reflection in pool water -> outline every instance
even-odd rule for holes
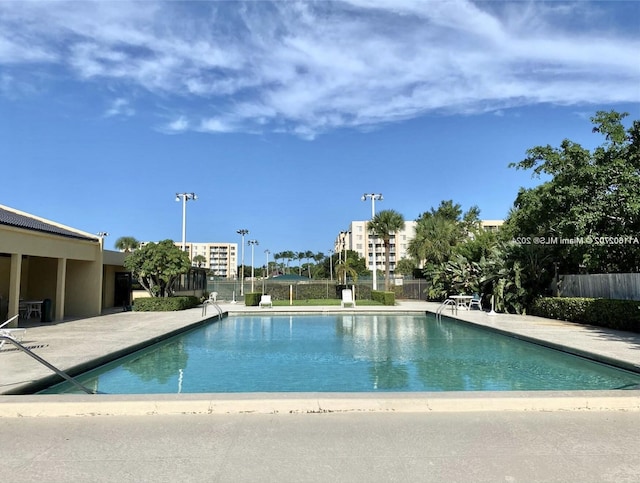
[[[569,390],[611,389],[640,384],[640,375],[617,369],[447,319],[438,322],[433,316],[415,315],[314,315],[316,316],[230,317],[171,339],[80,376],[78,381],[101,392],[126,394],[230,392],[320,392]],[[75,392],[75,388],[64,383],[42,393]]]

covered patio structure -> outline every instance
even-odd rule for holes
[[[116,274],[122,262],[114,259],[125,257],[112,256],[108,270],[104,266],[103,238],[4,206],[0,204],[0,318],[4,320],[19,313],[21,301],[46,301],[42,309],[48,309],[51,313],[41,315],[43,321],[47,315],[50,321],[61,321],[66,318],[87,317],[100,315],[106,300],[104,292],[104,274]]]

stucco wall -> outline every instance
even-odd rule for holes
[[[100,315],[102,276],[102,264],[97,262],[86,262],[74,260],[68,260],[67,265],[65,299],[65,317],[86,317]]]

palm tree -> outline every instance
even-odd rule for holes
[[[132,252],[134,250],[140,248],[140,242],[133,237],[129,236],[124,236],[117,239],[115,243],[115,248],[126,253]]]
[[[201,267],[206,261],[206,257],[200,254],[195,256],[194,255],[192,262],[197,264],[197,267]]]
[[[308,278],[311,279],[311,264],[310,260],[315,257],[313,252],[308,250],[304,252],[304,257],[307,261],[308,269]]]
[[[347,276],[350,276],[353,280],[354,283],[356,283],[358,278],[358,273],[352,265],[353,261],[350,259],[345,260],[341,260],[337,262],[335,268],[336,274],[336,278],[339,280],[343,279],[343,282],[346,286],[347,280]]]
[[[321,273],[324,272],[323,265],[319,264],[325,259],[325,255],[321,252],[318,252],[314,254],[313,253],[312,257],[315,263],[314,273],[315,272],[316,273],[316,277],[321,277],[325,276],[326,279],[326,274],[324,275]]]
[[[372,220],[368,224],[368,229],[372,231],[375,236],[383,239],[385,251],[385,291],[390,291],[390,257],[391,245],[390,243],[391,235],[404,229],[405,223],[403,216],[398,212],[394,210],[383,210],[376,214]]]
[[[289,250],[282,252],[283,257],[286,261],[286,273],[290,273],[290,262],[296,255],[293,251]]]
[[[408,245],[408,253],[421,264],[425,263],[437,265],[444,263],[451,258],[453,251],[453,247],[457,245],[461,240],[461,233],[457,222],[438,215],[419,220],[415,228],[415,235]]]
[[[297,260],[298,258],[299,264],[299,276],[303,275],[302,274],[302,261],[305,257],[305,252],[297,252],[296,255]]]

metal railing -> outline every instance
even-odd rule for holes
[[[442,317],[442,313],[446,308],[446,307],[450,305],[452,309],[452,314],[455,311],[457,314],[457,302],[450,298],[448,298],[444,301],[443,301],[436,311],[436,318],[440,318]]]
[[[89,389],[67,374],[63,371],[57,368],[33,352],[10,336],[6,335],[0,335],[0,340],[11,343],[19,349],[40,363],[77,387],[88,394],[101,394],[100,392]]]
[[[218,313],[219,319],[222,319],[223,313],[224,313],[220,306],[217,303],[210,299],[203,301],[202,308],[202,317],[205,317],[207,313],[207,308],[209,305],[214,306]]]

